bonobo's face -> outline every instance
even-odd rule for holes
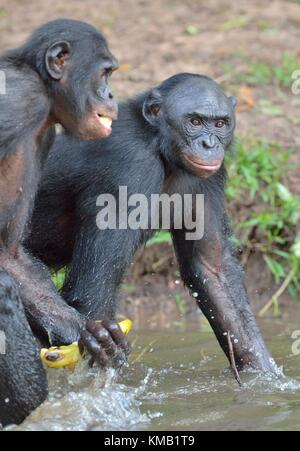
[[[182,165],[189,171],[195,175],[206,178],[209,177],[219,170],[224,160],[225,150],[232,141],[235,124],[235,116],[234,112],[236,102],[234,98],[228,98],[214,82],[204,79],[196,79],[191,82],[181,84],[170,93],[166,101],[164,109],[165,118],[171,129],[172,140],[176,147],[177,157]]]
[[[232,97],[227,97],[216,83],[203,76],[191,74],[179,74],[163,82],[161,86],[153,90],[144,102],[143,109],[144,118],[153,126],[159,129],[163,139],[163,153],[168,162],[184,168],[194,175],[205,178],[209,177],[219,170],[224,160],[225,151],[232,141],[235,127],[235,112],[236,100]]]
[[[53,110],[54,119],[62,125],[70,133],[84,140],[95,140],[109,136],[112,131],[112,121],[117,119],[118,109],[108,84],[111,75],[118,66],[116,59],[111,54],[103,37],[98,33],[93,32],[84,34],[81,40],[73,42],[62,41],[55,44],[48,49],[46,58],[47,70],[52,79],[54,103]]]
[[[105,59],[103,56],[99,55],[98,63],[94,64],[90,72],[90,76],[83,85],[81,95],[85,101],[82,109],[82,113],[78,118],[75,133],[83,139],[100,139],[109,136],[112,132],[112,122],[118,118],[118,108],[108,84],[111,75],[118,67],[116,60],[110,55],[107,55]]]

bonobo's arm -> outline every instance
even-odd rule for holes
[[[70,306],[74,307],[76,310],[89,319],[94,320],[99,320],[105,318],[113,320],[115,318],[117,306],[117,297],[119,288],[125,273],[135,253],[142,243],[142,232],[139,230],[106,230],[100,231],[93,220],[86,221],[77,237],[73,254],[72,262],[70,266],[66,283],[63,290],[63,296]]]
[[[77,199],[77,208],[76,215],[79,223],[77,229],[68,277],[63,292],[63,296],[71,306],[89,319],[96,320],[106,318],[115,319],[117,294],[124,276],[136,252],[152,233],[145,223],[145,230],[125,226],[119,227],[119,211],[123,211],[124,217],[129,218],[136,201],[139,205],[140,195],[137,200],[131,197],[141,193],[148,201],[145,207],[148,211],[150,220],[151,212],[151,205],[150,201],[152,193],[160,193],[164,182],[164,168],[160,159],[148,151],[145,143],[141,142],[140,146],[136,146],[136,153],[132,156],[132,149],[126,153],[121,166],[119,159],[119,147],[111,148],[115,153],[109,153],[111,167],[107,166],[99,181],[81,193],[81,197]],[[107,188],[116,202],[116,212],[113,204],[112,216],[116,213],[116,226],[111,229],[100,230],[98,213],[102,213],[96,201],[101,193],[105,193]],[[123,196],[119,197],[119,186],[128,186],[127,199],[133,203],[131,207],[123,204]],[[109,187],[103,186],[105,180]]]
[[[85,324],[85,319],[77,312],[67,305],[56,290],[51,280],[48,270],[39,261],[28,256],[20,246],[17,258],[13,258],[6,254],[0,256],[0,263],[13,278],[21,289],[22,300],[28,321],[35,335],[44,346],[69,344],[79,339],[81,331]]]
[[[83,338],[82,344],[91,355],[93,362],[97,362],[101,367],[114,366],[119,366],[124,362],[128,348],[119,344],[124,335],[117,324],[107,321],[99,324],[91,321],[71,307],[60,297],[51,281],[48,271],[39,261],[31,259],[20,248],[18,259],[13,259],[8,256],[1,262],[3,266],[15,280],[21,288],[22,300],[26,316],[32,330],[44,346],[54,345],[58,346],[70,344]]]
[[[204,238],[199,241],[187,241],[184,231],[174,231],[173,235],[175,248],[177,253],[183,280],[196,298],[199,306],[210,323],[217,338],[224,352],[230,360],[227,332],[231,334],[236,362],[239,369],[243,369],[249,366],[255,369],[270,372],[276,372],[276,367],[267,349],[260,332],[250,306],[244,283],[244,278],[242,270],[232,253],[227,232],[224,218],[218,218],[208,198],[206,196],[205,217],[205,231]]]
[[[73,259],[63,293],[64,299],[83,316],[89,319],[87,330],[83,332],[81,338],[83,345],[85,345],[92,355],[98,350],[100,353],[101,336],[94,331],[95,321],[101,320],[105,327],[109,329],[113,339],[107,353],[112,353],[117,357],[116,364],[118,359],[118,350],[128,355],[131,349],[124,334],[119,331],[115,322],[118,292],[121,282],[135,252],[141,244],[141,231],[113,230],[99,231],[91,220],[78,235],[75,246]],[[106,359],[104,355],[100,360],[98,355],[98,362],[104,365]],[[98,345],[95,340],[95,336],[98,340]]]

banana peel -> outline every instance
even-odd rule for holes
[[[41,349],[40,356],[43,363],[46,367],[51,368],[58,369],[65,368],[74,369],[77,363],[81,360],[83,356],[80,350],[78,342],[75,342],[70,345],[58,347],[52,347],[48,349]],[[132,321],[128,319],[118,323],[123,333],[127,335],[133,327]]]

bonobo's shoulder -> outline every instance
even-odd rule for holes
[[[27,64],[22,62],[18,63],[13,56],[8,55],[0,56],[0,70],[4,72],[8,80],[15,81],[19,81],[23,87],[28,86],[37,85],[40,89],[44,86],[41,78],[38,73],[34,70]]]
[[[47,117],[49,110],[49,103],[45,88],[38,74],[29,67],[24,65],[17,66],[11,63],[9,59],[4,58],[0,58],[0,151],[4,152],[3,146],[9,151],[8,147],[14,146],[16,141],[28,135],[29,130],[33,133],[38,126]]]
[[[44,86],[43,82],[38,73],[25,64],[16,64],[7,57],[2,57],[0,60],[1,98],[1,102],[9,102],[12,98],[21,100],[29,102],[37,95],[39,95],[39,99],[36,99],[36,103],[43,101],[43,98],[47,98],[46,90]],[[23,105],[18,104],[19,108]]]

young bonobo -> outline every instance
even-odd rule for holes
[[[90,320],[115,317],[117,292],[123,277],[135,253],[152,234],[153,230],[98,230],[96,223],[98,209],[95,202],[100,194],[109,193],[118,199],[120,185],[128,187],[128,197],[141,192],[148,200],[154,193],[205,194],[205,221],[204,238],[189,240],[186,235],[187,230],[171,229],[183,280],[196,298],[199,306],[209,321],[224,352],[230,358],[228,331],[231,335],[236,363],[240,369],[250,366],[258,370],[276,372],[276,367],[264,343],[251,310],[244,283],[243,273],[231,249],[230,234],[225,207],[224,192],[226,176],[223,160],[233,141],[235,125],[235,99],[225,95],[217,84],[204,76],[188,74],[179,74],[167,80],[157,88],[121,105],[120,118],[116,123],[113,135],[109,139],[92,143],[85,143],[64,136],[58,137],[49,157],[32,222],[31,234],[28,244],[29,248],[48,265],[57,267],[71,265],[63,291],[67,303]],[[95,340],[90,334],[94,329],[88,325],[88,330],[83,337],[83,342]],[[72,158],[74,151],[78,157]]]
[[[45,373],[39,360],[38,347],[29,331],[29,326],[45,344],[66,343],[79,339],[81,330],[85,328],[85,318],[64,303],[52,285],[49,275],[42,265],[26,254],[22,247],[27,222],[32,210],[42,167],[54,138],[56,123],[60,123],[67,132],[84,140],[94,140],[110,136],[112,120],[117,119],[117,107],[107,83],[111,74],[117,67],[117,62],[110,52],[103,36],[93,27],[82,22],[62,19],[46,24],[36,31],[22,47],[9,51],[0,57],[0,69],[5,85],[1,87],[0,102],[0,269],[0,330],[6,333],[7,353],[0,355],[0,423],[5,424],[15,421],[21,421],[31,410],[42,402],[47,394]],[[95,334],[101,334],[103,326],[94,324]],[[22,390],[27,384],[28,392]]]

